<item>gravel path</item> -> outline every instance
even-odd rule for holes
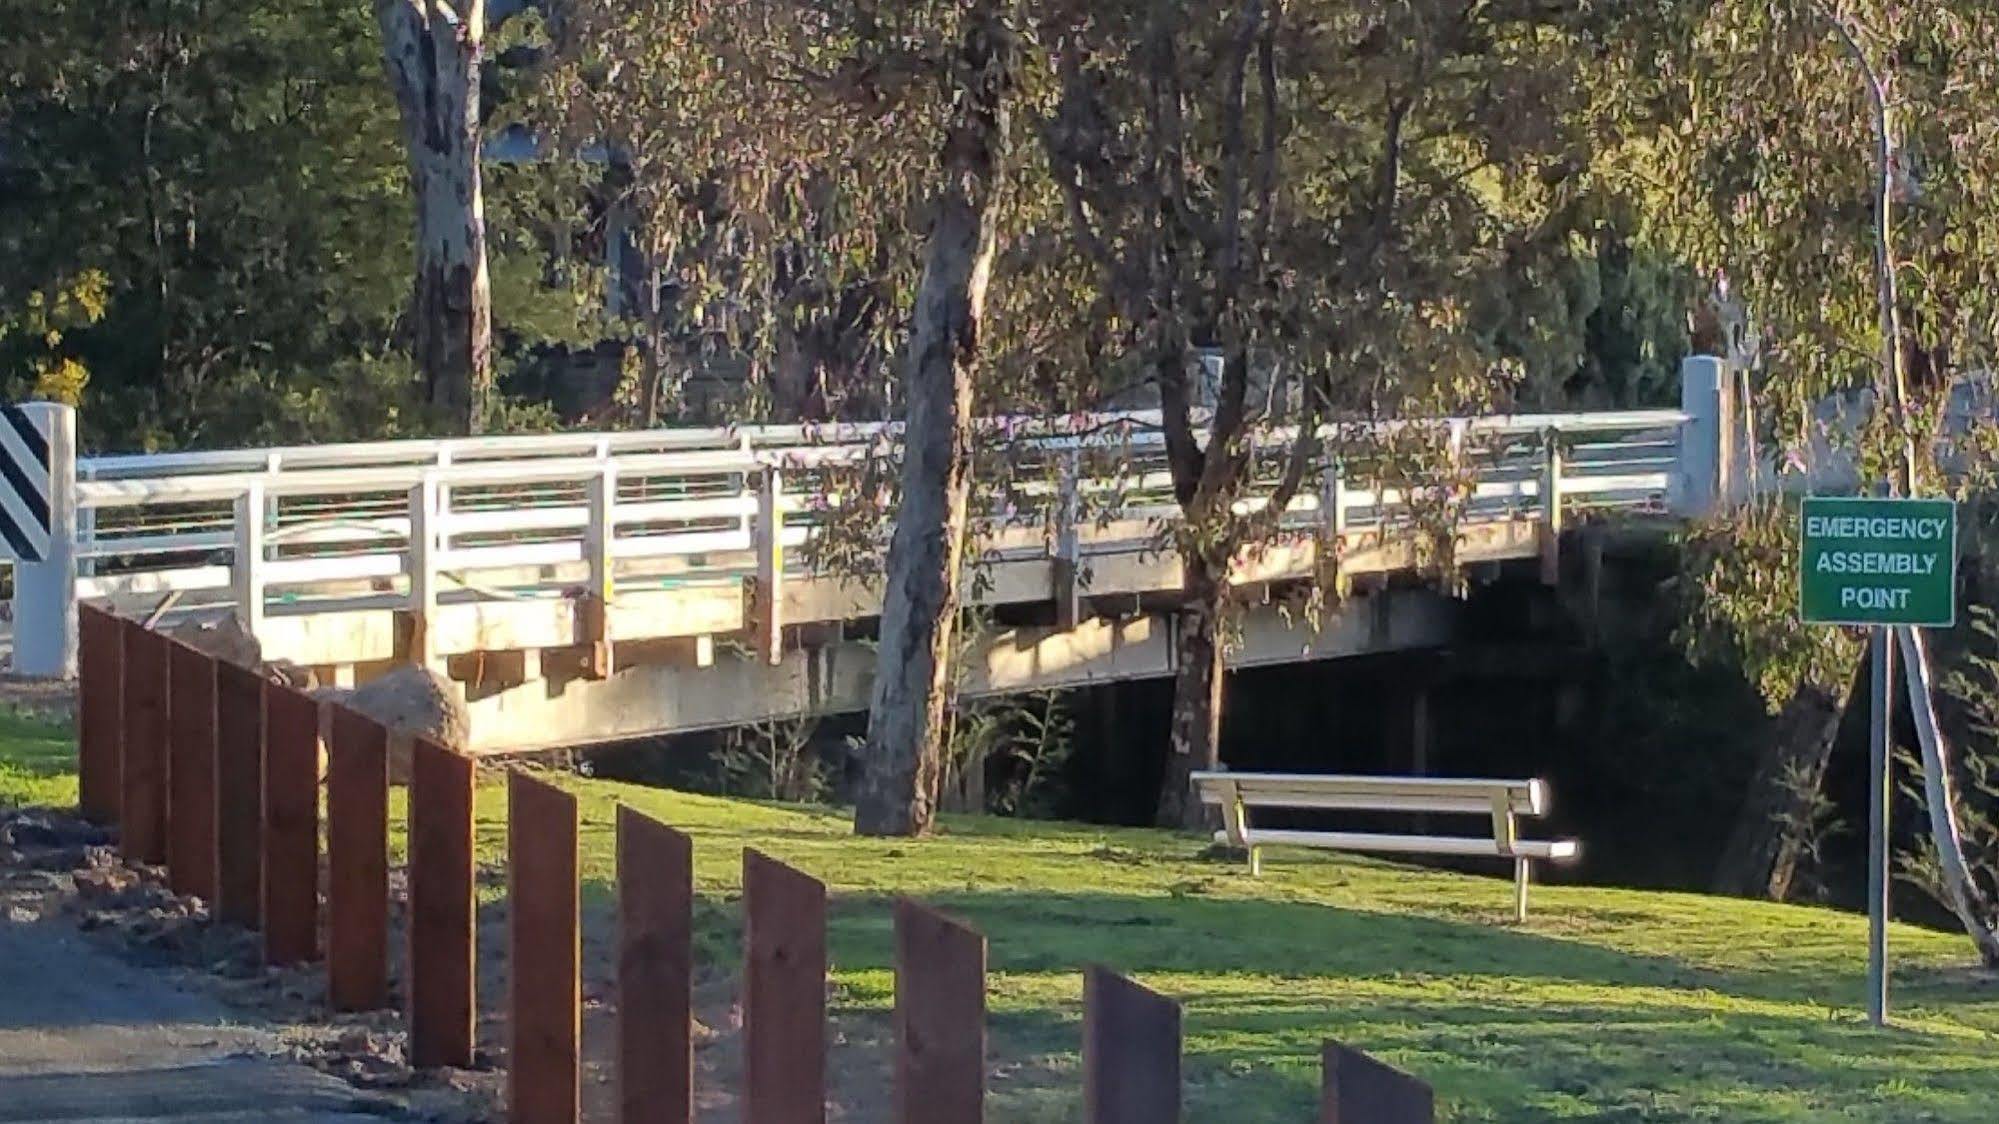
[[[282,1124],[378,1123],[394,1108],[339,1080],[287,1058],[273,1032],[233,1019],[218,1001],[177,989],[159,974],[136,967],[95,946],[69,926],[56,920],[19,921],[0,918],[0,1121],[193,1122],[273,1121]]]

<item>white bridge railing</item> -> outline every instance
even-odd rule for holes
[[[757,598],[760,647],[776,645],[784,580],[806,573],[805,550],[850,504],[879,502],[855,489],[852,465],[882,455],[898,434],[892,425],[754,427],[505,437],[81,458],[74,465],[74,536],[42,566],[67,568],[75,593],[64,599],[15,597],[16,670],[25,674],[73,675],[75,599],[102,600],[139,613],[162,606],[226,608],[255,636],[271,617],[392,609],[410,622],[407,656],[427,661],[436,654],[426,625],[441,603],[580,601],[598,623],[583,640],[605,642],[604,611],[625,592],[740,584]],[[1713,498],[1720,441],[1713,423],[1719,376],[1691,360],[1683,409],[1394,422],[1446,441],[1463,524],[1532,520],[1558,533],[1565,514],[1613,510],[1700,510]],[[1073,573],[1092,556],[1158,550],[1161,526],[1176,516],[1156,414],[1132,413],[1039,422],[987,424],[1015,450],[1013,479],[977,512],[975,531],[989,558],[1040,556]],[[1388,483],[1360,462],[1306,487],[1282,518],[1287,530],[1336,536],[1388,530],[1411,521],[1436,485]],[[1287,434],[1260,437],[1275,448]]]

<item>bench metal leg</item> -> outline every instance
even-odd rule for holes
[[[1531,869],[1530,861],[1523,857],[1516,857],[1514,861],[1515,871],[1515,912],[1516,922],[1524,923],[1527,917],[1528,897]]]
[[[1261,848],[1253,845],[1249,849],[1250,870],[1253,876],[1261,876]]]

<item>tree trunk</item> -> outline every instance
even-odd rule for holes
[[[1788,897],[1805,840],[1800,829],[1809,815],[1821,790],[1843,714],[1861,686],[1867,673],[1864,661],[1840,697],[1818,683],[1801,683],[1781,710],[1719,861],[1713,887],[1715,893],[1782,901]]]
[[[981,3],[969,17],[952,69],[952,112],[940,160],[947,180],[937,197],[924,274],[918,290],[905,381],[908,404],[903,450],[902,496],[890,549],[863,772],[856,803],[855,830],[867,835],[920,835],[933,823],[969,486],[973,376],[989,275],[996,250],[999,190],[1007,133],[1013,46],[996,3]]]
[[[1185,553],[1184,604],[1177,617],[1175,684],[1167,761],[1159,797],[1156,821],[1161,826],[1197,830],[1219,820],[1193,795],[1191,773],[1218,767],[1224,676],[1222,627],[1227,597],[1226,571],[1212,567],[1192,552]]]
[[[1958,799],[1934,702],[1934,691],[1928,649],[1919,630],[1907,626],[1893,629],[1902,655],[1914,722],[1920,747],[1930,831],[1948,893],[1948,904],[1970,937],[1986,967],[1999,969],[1999,937],[1991,904],[1978,885],[1965,858],[1961,830],[1957,821]]]
[[[375,0],[385,64],[401,114],[416,204],[415,269],[411,312],[415,362],[423,380],[426,404],[443,425],[458,433],[478,432],[483,420],[484,399],[491,387],[490,341],[491,317],[481,178],[480,76],[484,31],[484,0],[462,0],[453,7],[438,0]]]

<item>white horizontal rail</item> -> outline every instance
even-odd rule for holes
[[[758,571],[761,510],[777,512],[781,567],[790,569],[833,511],[868,501],[825,470],[891,454],[899,423],[508,437],[97,458],[79,462],[79,597],[152,597],[174,592],[235,597],[243,590],[268,591],[298,613],[368,597],[394,605],[459,588],[505,590],[507,596],[570,596],[599,582],[644,581],[664,567],[673,580],[739,580]],[[1546,480],[1555,480],[1564,509],[1664,506],[1679,488],[1682,411],[1652,410],[1350,423],[1321,427],[1325,447],[1353,449],[1361,437],[1420,431],[1460,458],[1460,468],[1433,485],[1363,478],[1377,459],[1363,450],[1345,468],[1340,489],[1302,486],[1285,511],[1284,526],[1372,527],[1405,521],[1412,506],[1457,493],[1468,522],[1544,517]],[[1099,557],[1157,548],[1160,530],[1179,515],[1156,411],[1045,420],[993,419],[979,424],[1022,455],[1016,479],[974,521],[988,532],[1011,528],[1005,558],[1038,556],[1018,535],[1074,518],[1073,548]],[[1299,431],[1277,426],[1254,436],[1265,472]],[[1074,491],[1088,506],[1065,516],[1061,464],[1076,463]],[[1236,506],[1244,514],[1265,508],[1274,480],[1265,480]],[[771,472],[783,480],[774,496],[758,492]],[[254,528],[238,524],[243,511],[263,512]],[[413,524],[426,528],[424,550],[410,540]]]

